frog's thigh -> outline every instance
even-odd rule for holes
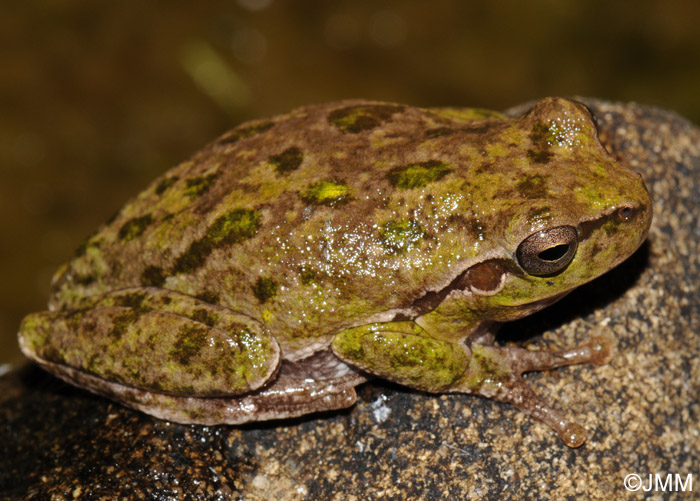
[[[466,347],[429,337],[425,330],[412,321],[379,323],[360,326],[341,331],[333,338],[332,349],[338,357],[372,374],[412,387],[434,392],[446,390],[464,373],[469,364],[470,354]]]
[[[75,310],[37,313],[26,318],[20,329],[20,340],[28,354],[35,353],[38,362],[54,362],[50,368],[56,373],[61,366],[76,368],[109,381],[150,391],[189,396],[235,395],[257,389],[272,377],[280,364],[280,351],[275,339],[254,320],[225,308],[215,306],[186,295],[158,289],[127,289],[86,300]]]

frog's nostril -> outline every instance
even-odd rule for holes
[[[618,215],[622,220],[627,221],[628,221],[635,217],[637,211],[634,207],[628,206],[624,206],[618,209]]]
[[[554,274],[564,269],[572,260],[576,252],[578,244],[578,235],[576,229],[570,226],[561,226],[540,231],[529,236],[518,247],[516,255],[519,264],[528,274],[541,276]]]

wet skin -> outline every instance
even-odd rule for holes
[[[645,239],[652,217],[650,197],[639,175],[622,167],[599,143],[594,119],[582,103],[548,97],[514,120],[490,111],[455,108],[426,109],[371,101],[346,101],[297,109],[289,114],[243,124],[153,182],[80,246],[73,259],[55,273],[48,311],[27,316],[20,327],[19,342],[25,354],[59,377],[155,416],[183,423],[239,423],[295,416],[353,405],[356,386],[374,375],[425,391],[470,393],[510,403],[552,427],[569,447],[585,442],[585,429],[541,401],[520,378],[523,372],[588,362],[605,363],[613,356],[612,339],[597,338],[575,349],[557,352],[494,346],[494,332],[500,323],[520,318],[544,307],[625,260]]]

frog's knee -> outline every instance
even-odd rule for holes
[[[396,325],[391,323],[362,326],[342,331],[335,336],[332,343],[332,349],[338,357],[370,373],[413,387],[430,391],[441,391],[446,389],[464,373],[469,362],[469,354],[466,348],[452,343],[431,338],[416,324]]]

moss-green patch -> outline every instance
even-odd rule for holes
[[[144,233],[147,227],[153,223],[153,218],[151,214],[147,214],[143,216],[133,218],[125,222],[121,227],[118,233],[118,237],[122,242],[126,242],[130,241]]]
[[[388,172],[387,177],[390,183],[395,187],[401,189],[410,189],[423,187],[446,176],[450,171],[449,166],[444,162],[434,160],[423,162],[393,168]]]
[[[218,144],[223,145],[235,143],[241,139],[252,137],[268,130],[274,126],[274,122],[268,121],[252,124],[244,125],[231,131],[218,140]]]
[[[278,154],[270,156],[268,160],[275,168],[278,174],[284,174],[297,169],[301,164],[303,160],[303,152],[297,147],[291,147]]]
[[[322,205],[328,205],[333,206],[348,201],[351,197],[350,189],[344,182],[336,180],[330,180],[326,181],[320,181],[307,186],[301,195],[302,200],[307,204]]]
[[[163,179],[157,184],[154,190],[155,194],[160,195],[162,194],[169,188],[178,181],[179,177],[177,176],[171,176]]]
[[[516,187],[521,196],[525,198],[532,199],[545,198],[549,196],[548,192],[547,181],[545,178],[539,175],[534,175],[530,176],[525,176],[524,179],[519,182]]]
[[[193,271],[202,266],[213,250],[224,246],[236,244],[254,236],[259,229],[261,216],[259,212],[254,210],[238,208],[222,215],[211,225],[204,236],[199,240],[193,242],[186,251],[177,258],[173,267],[173,273],[187,273]]]
[[[392,117],[396,113],[402,111],[403,107],[395,105],[362,105],[345,107],[335,110],[328,115],[328,121],[335,126],[344,132],[349,133],[357,133],[375,128]]]
[[[189,325],[181,327],[177,335],[177,339],[172,348],[169,352],[169,356],[178,363],[184,366],[189,364],[191,359],[199,354],[202,348],[208,345],[208,338],[209,328],[197,325]]]
[[[391,220],[384,224],[379,231],[379,237],[383,247],[389,254],[398,255],[404,253],[411,249],[420,245],[425,235],[423,228],[415,220],[403,220],[397,221]]]
[[[264,303],[276,295],[278,289],[278,285],[276,281],[269,277],[259,277],[253,286],[253,292],[256,298],[262,303]]]
[[[184,193],[191,198],[197,197],[207,192],[219,175],[216,171],[215,173],[211,173],[204,176],[199,176],[192,178],[186,179],[185,182],[186,187]]]
[[[167,277],[165,272],[162,268],[155,266],[148,266],[142,271],[140,278],[140,283],[145,286],[160,287],[164,284]]]

